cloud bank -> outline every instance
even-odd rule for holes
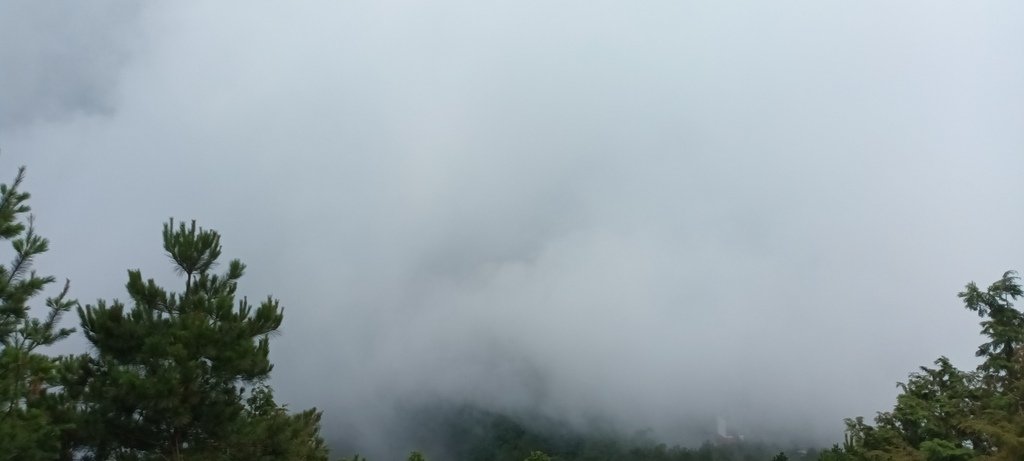
[[[255,298],[271,292],[287,306],[284,333],[273,342],[274,386],[295,407],[324,407],[326,431],[344,432],[363,453],[385,453],[392,424],[410,403],[462,399],[500,410],[530,409],[576,422],[608,417],[627,430],[651,426],[665,441],[686,440],[678,428],[696,416],[719,415],[815,441],[838,439],[842,417],[872,414],[891,405],[897,380],[943,353],[968,366],[977,341],[975,321],[953,295],[970,279],[985,283],[1020,265],[1024,106],[1021,6],[1015,3],[757,3],[475,2],[450,0],[429,5],[402,1],[368,2],[111,4],[87,7],[6,4],[0,46],[0,144],[4,169],[27,163],[39,227],[54,243],[39,268],[70,278],[80,300],[123,296],[124,269],[135,268],[174,284],[159,246],[159,226],[167,217],[194,218],[225,235],[225,254],[250,264],[241,289]]]

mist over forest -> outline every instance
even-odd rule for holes
[[[269,334],[273,402],[291,413],[316,407],[320,434],[334,456],[366,455],[372,461],[404,458],[412,450],[433,459],[519,459],[532,451],[628,453],[633,459],[692,459],[680,450],[722,446],[723,433],[742,438],[751,451],[721,456],[760,456],[785,451],[792,459],[808,459],[844,440],[856,448],[844,419],[890,411],[903,389],[896,384],[943,355],[959,370],[991,371],[977,323],[987,317],[956,296],[975,280],[983,289],[1007,271],[1024,267],[1024,3],[874,2],[403,1],[146,3],[126,0],[38,2],[0,1],[0,183],[25,165],[34,228],[50,242],[32,263],[57,279],[29,304],[33,316],[46,316],[45,296],[56,296],[64,279],[71,281],[69,296],[83,305],[118,299],[131,306],[126,269],[184,294],[186,281],[161,247],[161,224],[194,222],[223,236],[223,257],[215,273],[236,257],[247,265],[236,296],[255,304],[270,295],[283,307],[283,322]],[[80,330],[45,348],[47,355],[101,353],[69,309],[61,325]],[[956,449],[980,450],[998,436],[954,443]]]

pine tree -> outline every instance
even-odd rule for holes
[[[35,233],[32,216],[23,219],[31,209],[26,203],[30,195],[20,190],[25,170],[22,166],[11,185],[0,185],[0,240],[10,241],[15,254],[9,266],[0,265],[0,394],[0,459],[35,460],[57,459],[61,457],[61,435],[65,423],[58,416],[62,401],[51,390],[60,375],[61,359],[47,356],[39,352],[40,348],[51,345],[71,334],[73,330],[59,327],[61,317],[74,306],[75,302],[67,298],[68,282],[58,295],[45,301],[49,309],[45,319],[31,317],[29,302],[56,280],[51,276],[40,276],[32,268],[34,258],[48,250],[48,240]]]
[[[280,406],[274,401],[272,389],[264,383],[259,383],[252,391],[247,401],[243,416],[236,421],[221,459],[261,461],[292,460],[326,460],[328,453],[325,443],[319,435],[320,412],[312,409],[295,414],[289,414],[284,406]]]
[[[239,260],[231,260],[222,274],[214,273],[221,253],[220,236],[217,232],[170,221],[163,228],[163,246],[184,281],[184,289],[179,294],[159,287],[151,278],[145,282],[139,270],[129,270],[127,288],[130,306],[116,300],[78,308],[84,334],[95,350],[82,391],[92,432],[86,436],[94,459],[168,459],[172,460],[327,459],[319,434],[319,413],[313,410],[290,417],[274,402],[265,381],[273,367],[268,359],[270,335],[277,331],[284,317],[278,301],[270,297],[255,307],[244,298],[236,300],[236,287],[246,268]],[[290,435],[293,439],[279,440],[283,435]]]

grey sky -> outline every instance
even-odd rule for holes
[[[896,381],[942,354],[970,367],[978,320],[959,307],[955,294],[967,281],[990,282],[1022,261],[1024,148],[1024,5],[1019,2],[522,2],[179,2],[141,6],[116,1],[88,10],[76,3],[9,2],[0,3],[0,167],[28,166],[38,225],[54,244],[39,268],[71,279],[80,299],[122,297],[127,267],[173,281],[159,246],[159,228],[170,215],[222,231],[226,255],[243,259],[251,267],[242,289],[255,298],[271,292],[287,305],[284,334],[274,340],[275,386],[296,407],[324,407],[329,430],[360,420],[367,444],[388,425],[393,403],[432,398],[469,398],[497,408],[538,408],[557,416],[612,415],[627,427],[654,426],[666,440],[686,414],[769,415],[814,437],[838,439],[842,416],[871,415],[892,405]]]

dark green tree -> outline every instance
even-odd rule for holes
[[[989,339],[978,347],[976,356],[985,358],[979,369],[991,380],[990,385],[998,389],[1020,378],[1020,369],[1015,364],[1015,360],[1024,343],[1024,313],[1014,308],[1013,302],[1024,294],[1018,278],[1015,272],[1010,271],[1003,274],[1001,278],[983,291],[972,281],[959,295],[964,301],[966,308],[976,313],[983,319],[980,324],[982,328],[981,333]]]
[[[540,451],[532,451],[523,461],[551,461],[551,457],[545,453]]]
[[[0,185],[0,240],[10,241],[14,255],[9,265],[0,265],[0,399],[0,459],[33,460],[52,460],[62,457],[61,435],[68,422],[60,418],[62,403],[57,394],[50,391],[57,385],[62,360],[39,353],[40,348],[51,345],[71,334],[73,330],[59,327],[60,319],[76,302],[67,298],[68,282],[57,296],[46,300],[48,311],[43,319],[31,317],[30,301],[55,281],[54,277],[38,275],[32,267],[35,258],[48,250],[48,240],[36,234],[27,204],[30,194],[20,191],[25,169],[21,167],[11,185]]]
[[[225,460],[280,459],[327,459],[319,434],[319,414],[314,410],[290,416],[274,402],[271,393],[264,383],[273,367],[268,358],[270,336],[278,330],[284,316],[278,301],[270,297],[255,307],[244,298],[237,300],[235,292],[246,267],[238,260],[231,260],[222,274],[214,272],[222,252],[219,233],[171,221],[163,228],[163,245],[177,272],[184,278],[183,292],[172,292],[160,287],[151,279],[144,281],[140,270],[129,270],[127,288],[130,304],[101,302],[78,309],[83,331],[95,350],[81,390],[89,421],[88,448],[95,459]]]
[[[944,356],[935,361],[936,368],[923,367],[900,386],[901,392],[892,411],[879,413],[873,426],[863,423],[862,419],[848,420],[848,445],[844,451],[861,459],[897,461],[909,460],[916,461],[1024,460],[1024,334],[1024,316],[1012,303],[1024,294],[1015,272],[1007,272],[984,291],[972,282],[959,295],[966,307],[981,316],[981,333],[986,339],[975,355],[984,359],[974,372],[956,369]]]
[[[978,314],[981,318],[982,335],[988,340],[980,345],[975,355],[984,359],[976,372],[979,380],[973,418],[963,424],[964,428],[979,435],[972,441],[976,451],[991,459],[1024,460],[1024,313],[1015,308],[1013,303],[1024,295],[1020,280],[1015,272],[1009,271],[983,291],[972,282],[959,295],[964,301],[966,308]]]
[[[857,459],[853,454],[840,447],[839,445],[834,445],[831,449],[821,452],[816,461],[856,461]]]
[[[258,383],[246,400],[246,407],[241,418],[235,421],[230,438],[225,445],[224,452],[220,459],[231,460],[271,461],[282,460],[327,460],[328,452],[325,443],[319,435],[321,413],[312,408],[296,414],[290,414],[285,407],[276,403],[273,398],[272,389],[263,383]]]

